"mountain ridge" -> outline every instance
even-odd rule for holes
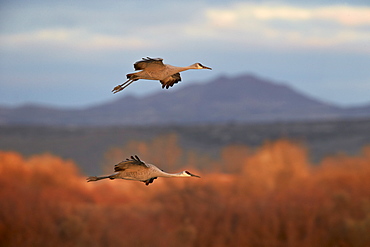
[[[79,109],[63,109],[46,106],[28,105],[13,108],[0,106],[0,124],[5,125],[9,124],[70,125],[144,125],[167,124],[190,124],[236,122],[247,122],[298,121],[328,119],[343,119],[370,116],[370,105],[346,108],[322,102],[299,92],[286,85],[267,80],[250,74],[245,74],[233,77],[221,76],[205,83],[185,86],[178,90],[172,91],[163,91],[140,98],[129,95],[123,95],[113,101]]]

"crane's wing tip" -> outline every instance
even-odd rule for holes
[[[132,160],[142,162],[142,160],[136,155],[131,155],[130,157],[131,159]],[[130,160],[130,159],[126,159],[126,160]]]

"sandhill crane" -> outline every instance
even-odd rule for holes
[[[122,84],[115,87],[111,92],[116,93],[122,90],[131,84],[131,83],[140,79],[154,80],[158,80],[162,83],[162,87],[167,89],[182,80],[179,72],[185,71],[191,69],[208,69],[212,70],[212,69],[203,65],[199,63],[196,63],[189,66],[183,67],[178,67],[166,64],[163,64],[163,58],[152,58],[148,57],[143,59],[139,61],[134,64],[134,69],[137,70],[141,70],[141,71],[134,73],[127,74],[126,76],[128,80]]]
[[[188,171],[184,171],[177,173],[172,174],[163,171],[154,165],[145,163],[139,157],[135,155],[136,156],[131,156],[131,159],[127,159],[115,165],[114,169],[115,173],[109,175],[103,176],[92,176],[87,178],[87,182],[96,181],[108,178],[112,180],[115,179],[122,179],[139,181],[144,182],[147,186],[159,177],[196,177],[200,178],[199,176],[192,174]]]

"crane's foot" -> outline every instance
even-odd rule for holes
[[[114,93],[116,93],[122,90],[128,86],[133,82],[137,80],[138,79],[128,79],[127,81],[122,84],[119,85],[115,87],[112,91]]]
[[[99,180],[97,176],[92,176],[90,178],[89,176],[86,180],[88,181],[86,182],[97,181]]]
[[[114,94],[122,90],[122,88],[123,90],[122,85],[119,85],[115,87],[114,88],[112,91]]]

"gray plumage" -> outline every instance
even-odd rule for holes
[[[128,80],[122,84],[115,87],[111,92],[116,93],[122,90],[131,84],[131,83],[140,79],[155,80],[159,80],[162,85],[162,87],[167,89],[180,81],[181,81],[180,72],[191,69],[212,69],[199,63],[196,63],[189,66],[183,67],[179,67],[166,64],[163,64],[163,58],[151,58],[147,57],[139,61],[134,64],[134,70],[142,70],[135,73],[131,73],[126,75]]]
[[[183,171],[178,173],[171,174],[163,171],[154,165],[145,163],[139,157],[135,155],[136,156],[131,156],[131,159],[127,159],[115,165],[114,169],[115,173],[109,175],[103,176],[92,176],[87,178],[87,182],[96,181],[103,179],[107,179],[108,178],[112,180],[115,179],[122,179],[139,181],[144,182],[147,186],[159,177],[200,177],[187,171]]]

